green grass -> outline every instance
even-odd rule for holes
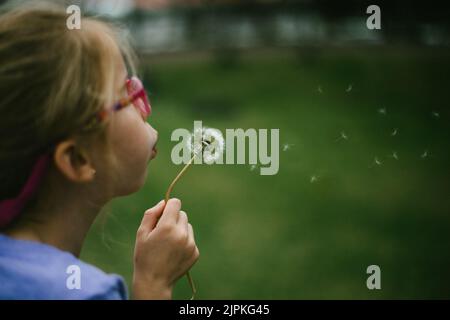
[[[276,176],[262,176],[245,165],[194,166],[177,186],[173,194],[181,199],[195,230],[201,257],[191,273],[197,285],[199,299],[406,298],[449,298],[450,274],[449,127],[448,95],[450,63],[449,52],[407,48],[331,50],[330,49],[238,57],[235,64],[224,67],[212,60],[185,59],[180,61],[144,61],[145,81],[150,88],[154,114],[150,121],[160,134],[158,157],[152,162],[146,184],[138,193],[113,201],[106,214],[98,219],[88,236],[81,258],[109,272],[120,273],[130,283],[135,232],[145,209],[152,206],[162,198],[168,185],[180,168],[171,163],[170,152],[175,143],[170,141],[170,132],[179,127],[191,129],[195,120],[203,120],[204,125],[220,128],[280,128],[280,145],[287,143],[295,145],[286,152],[280,151],[280,170]],[[372,292],[366,288],[366,267],[372,264],[380,265],[382,274],[382,290]],[[185,278],[175,288],[175,298],[184,299],[191,295]],[[342,130],[349,136],[348,140],[337,140]],[[420,157],[426,148],[432,155],[424,159]],[[372,165],[376,155],[382,162],[381,166]],[[398,153],[398,160],[388,157],[394,150]],[[440,118],[431,117],[432,110],[439,111]],[[384,116],[376,111],[382,107],[388,111]],[[318,176],[318,182],[310,183],[311,175]],[[345,90],[351,82],[353,89],[348,94]],[[398,135],[390,136],[394,128],[398,128]]]

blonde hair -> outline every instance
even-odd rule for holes
[[[114,85],[117,72],[117,50],[134,73],[135,57],[128,43],[121,38],[119,29],[112,25],[93,18],[82,18],[81,30],[69,30],[66,26],[66,20],[68,16],[62,7],[46,4],[38,6],[25,5],[1,15],[0,22],[0,200],[15,196],[26,180],[37,157],[54,144],[65,138],[74,136],[87,142],[95,137],[105,137],[107,123],[92,122],[99,111],[112,103],[115,96]]]

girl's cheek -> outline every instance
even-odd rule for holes
[[[135,125],[134,128],[134,149],[138,152],[140,156],[145,157],[149,155],[153,146],[153,142],[151,129],[149,128],[147,123],[145,123],[141,120],[140,119],[140,123]]]
[[[130,110],[125,109],[121,115],[119,111],[115,120],[113,131],[115,145],[121,154],[120,157],[131,161],[133,159],[140,162],[142,158],[146,157],[151,150],[150,143],[151,145],[151,139],[149,130],[141,118],[130,112],[132,108],[129,108]],[[134,155],[131,158],[130,155]]]
[[[121,112],[116,113],[117,117],[114,122],[113,133],[114,151],[119,162],[116,174],[121,178],[117,180],[122,182],[117,186],[120,195],[125,195],[137,191],[144,184],[147,175],[148,163],[151,157],[153,147],[156,141],[155,136],[156,131],[147,123],[143,121],[141,117],[137,117],[133,112],[124,112],[131,111],[126,109]]]

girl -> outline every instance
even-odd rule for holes
[[[78,259],[86,234],[102,207],[113,198],[138,191],[145,181],[148,163],[156,156],[157,133],[146,121],[152,111],[141,81],[132,75],[133,65],[132,52],[113,27],[92,18],[83,18],[80,30],[67,30],[65,9],[46,7],[24,7],[2,14],[0,21],[0,299],[127,299],[124,282],[119,276],[106,274]],[[197,260],[199,255],[192,229],[178,199],[170,199],[167,204],[163,201],[146,211],[137,232],[134,257],[133,296],[138,299],[171,299],[174,284]],[[75,272],[80,281],[72,281],[68,272]]]

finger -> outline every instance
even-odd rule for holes
[[[195,246],[195,249],[192,255],[191,260],[191,267],[198,261],[200,253],[199,254],[199,250],[197,246]]]
[[[145,211],[144,215],[141,222],[139,229],[144,232],[147,233],[153,230],[157,223],[163,212],[165,201],[161,200],[158,204],[151,208]]]
[[[188,238],[187,242],[188,248],[190,248],[192,250],[191,253],[193,255],[195,255],[195,250],[196,252],[197,248],[195,241],[193,229],[192,225],[189,222],[188,227]]]
[[[189,222],[188,227],[188,237],[190,243],[192,241],[195,245],[195,238],[192,225]]]
[[[164,211],[160,219],[160,224],[173,224],[177,222],[181,206],[181,202],[178,198],[169,199],[164,209]]]
[[[188,233],[188,226],[187,228],[188,222],[188,218],[186,212],[182,211],[180,211],[179,216],[177,223],[179,225],[184,228],[186,228],[186,233]]]

